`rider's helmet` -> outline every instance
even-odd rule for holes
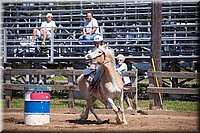
[[[97,35],[94,37],[93,44],[97,47],[99,47],[99,45],[103,45],[104,44],[103,41],[103,37],[99,35]]]
[[[96,35],[94,38],[94,42],[102,42],[103,41],[103,37],[99,35]]]

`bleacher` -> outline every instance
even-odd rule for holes
[[[85,21],[85,15],[88,10],[92,10],[94,14],[94,18],[98,20],[100,30],[105,42],[106,43],[115,50],[115,54],[123,53],[127,57],[130,62],[136,61],[140,62],[145,61],[150,61],[150,53],[142,47],[151,48],[151,11],[152,1],[132,1],[125,0],[116,2],[86,1],[69,2],[69,1],[64,2],[59,0],[55,2],[38,2],[16,3],[4,2],[3,5],[4,10],[2,14],[3,24],[3,35],[2,57],[3,63],[18,61],[47,62],[66,62],[74,60],[82,60],[87,51],[93,47],[92,45],[82,45],[78,40]],[[161,53],[163,61],[168,61],[172,59],[176,59],[182,61],[186,60],[192,62],[198,60],[199,52],[197,30],[198,32],[198,7],[196,2],[172,2],[166,2],[162,4],[162,49]],[[53,20],[56,22],[57,26],[55,37],[47,42],[46,48],[48,48],[48,53],[43,54],[40,50],[40,45],[41,41],[38,41],[36,45],[32,46],[27,45],[31,42],[32,30],[36,27],[40,27],[41,23],[45,20],[45,16],[49,12],[53,14]]]

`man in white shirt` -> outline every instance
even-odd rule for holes
[[[39,37],[40,39],[43,35],[43,38],[42,45],[45,45],[45,42],[47,38],[50,39],[51,37],[51,31],[52,33],[54,29],[52,29],[52,27],[55,28],[56,26],[55,22],[52,20],[53,15],[50,13],[49,12],[46,16],[46,21],[42,22],[42,24],[40,30],[39,30],[35,28],[33,29],[32,42],[30,43],[34,44],[35,36]]]
[[[79,39],[82,43],[87,45],[91,44],[92,41],[89,40],[94,40],[94,38],[98,33],[99,35],[99,29],[97,20],[94,18],[93,17],[93,13],[90,11],[88,11],[86,15],[87,20],[86,21],[84,24],[84,27],[82,33],[83,35],[80,36]]]

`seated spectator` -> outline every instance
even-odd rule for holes
[[[31,44],[34,45],[35,41],[34,43],[35,39],[35,36],[39,37],[37,38],[42,38],[42,45],[46,45],[45,44],[46,39],[50,39],[51,37],[51,33],[55,30],[51,28],[53,27],[54,29],[56,26],[55,22],[52,20],[53,15],[50,13],[49,12],[46,16],[46,21],[42,22],[42,24],[40,28],[40,30],[39,30],[35,28],[33,29],[32,40]]]
[[[92,41],[90,43],[90,40],[95,40],[94,39],[94,37],[98,34],[99,34],[98,22],[97,21],[94,17],[93,19],[93,14],[90,10],[89,13],[88,11],[86,17],[87,19],[85,23],[84,22],[84,27],[82,33],[83,35],[80,36],[79,39],[82,43],[83,44],[87,45],[91,44]]]

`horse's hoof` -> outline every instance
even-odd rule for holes
[[[109,124],[110,123],[110,119],[106,120],[105,121],[104,119],[103,124]]]
[[[80,120],[88,120],[86,119],[88,118],[83,115],[81,115],[80,118]]]
[[[117,124],[122,124],[122,119],[117,117],[116,116],[116,120]]]
[[[121,124],[125,125],[128,125],[128,122],[126,121]]]

